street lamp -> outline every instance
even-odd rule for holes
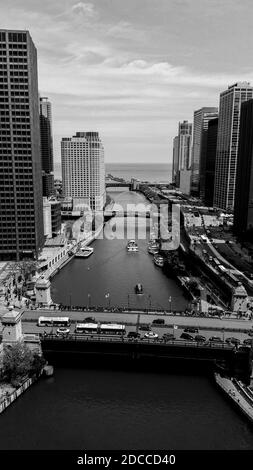
[[[72,300],[72,295],[70,291],[69,296],[69,304],[71,308]]]
[[[170,295],[169,300],[169,310],[171,314],[172,311],[172,299]]]
[[[88,311],[90,308],[90,302],[91,296],[88,292]]]
[[[108,292],[105,296],[106,299],[108,299],[107,307],[109,310],[110,306],[110,295]]]
[[[130,309],[130,296],[128,293],[128,312]]]

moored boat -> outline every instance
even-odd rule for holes
[[[92,253],[93,255],[94,249],[90,247],[84,247],[80,249],[75,255],[77,257],[82,258],[86,258],[90,256]]]
[[[160,255],[155,255],[154,258],[154,263],[159,267],[163,267],[164,265],[164,258]]]

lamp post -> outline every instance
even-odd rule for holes
[[[169,300],[169,310],[171,314],[172,311],[172,299],[170,295]]]
[[[128,312],[130,309],[130,296],[128,293]]]
[[[88,311],[90,308],[90,302],[91,296],[88,292]]]
[[[107,307],[109,310],[110,306],[110,295],[108,292],[106,295],[105,293],[105,298],[108,299],[107,302]]]
[[[69,304],[71,308],[72,300],[72,294],[70,291],[69,296]]]

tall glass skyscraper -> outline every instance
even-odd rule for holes
[[[38,84],[37,75],[37,52],[30,35],[28,31],[22,31],[0,30],[0,171],[0,259],[8,260],[10,259],[17,260],[36,257],[43,245],[44,240],[40,144],[40,130]]]
[[[185,120],[184,122],[179,122],[178,127],[178,135],[174,138],[173,145],[173,183],[174,181],[178,187],[180,183],[180,171],[189,169],[191,165],[191,153],[192,131],[192,124]]]
[[[54,186],[53,163],[53,149],[52,126],[52,107],[50,102],[47,97],[40,97],[40,124],[41,146],[42,170],[42,176],[43,196],[48,197],[54,194]]]
[[[234,218],[234,229],[236,233],[240,235],[244,234],[248,231],[251,231],[251,237],[253,230],[253,99],[243,103],[241,107],[240,129],[238,151],[237,169],[236,178],[235,195]]]
[[[218,114],[218,109],[215,107],[204,107],[194,112],[193,133],[192,165],[191,169],[192,173],[191,178],[191,193],[196,196],[199,196],[200,192],[200,173],[201,163],[202,159],[205,159],[206,145],[207,134],[208,124],[211,119],[217,118]]]
[[[239,139],[241,103],[253,98],[253,87],[246,81],[241,83],[236,83],[220,94],[220,101],[219,118],[217,142],[217,147],[215,173],[214,202],[214,206],[223,210],[233,211],[234,207],[235,187],[237,164],[238,145]]]
[[[64,196],[73,198],[73,203],[74,209],[89,207],[93,210],[99,211],[102,210],[105,202],[105,177],[104,154],[104,148],[98,132],[78,132],[71,138],[63,138],[61,142],[62,175],[63,179],[63,192]]]

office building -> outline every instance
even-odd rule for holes
[[[207,136],[206,143],[207,141],[206,150],[206,157],[202,163],[200,175],[200,196],[204,203],[210,207],[214,206],[213,205],[214,187],[216,152],[217,144],[218,122],[218,118],[209,121],[208,125]]]
[[[218,114],[218,109],[215,107],[204,107],[194,112],[193,133],[192,163],[191,169],[192,173],[191,178],[191,194],[198,197],[200,194],[200,176],[201,166],[206,153],[206,144],[208,124],[211,119],[217,118]]]
[[[234,231],[239,235],[245,234],[248,231],[253,231],[253,98],[241,105],[240,129],[239,138],[237,168],[235,191],[234,220]]]
[[[71,138],[63,138],[61,144],[62,171],[63,181],[63,191],[64,197],[73,197],[73,210],[84,210],[89,207],[91,210],[102,211],[105,201],[105,179],[104,156],[104,149],[98,132],[78,132]]]
[[[54,186],[53,163],[53,149],[52,126],[52,107],[50,102],[47,97],[40,97],[40,126],[41,148],[42,175],[43,196],[48,197],[54,194]]]
[[[40,133],[39,102],[37,72],[37,52],[30,35],[28,31],[22,31],[0,30],[0,125],[1,129],[0,138],[0,260],[17,260],[37,257],[44,242],[42,189],[41,173]]]
[[[220,105],[218,131],[215,176],[214,199],[214,206],[225,211],[233,211],[234,207],[235,187],[236,173],[240,123],[240,116],[241,104],[249,99],[253,98],[253,88],[248,82],[241,82],[228,87],[229,88],[220,94]]]
[[[178,135],[174,138],[173,145],[173,181],[178,187],[180,184],[180,172],[183,170],[188,170],[191,165],[191,153],[192,131],[192,124],[185,120],[183,122],[179,122],[178,129]]]

